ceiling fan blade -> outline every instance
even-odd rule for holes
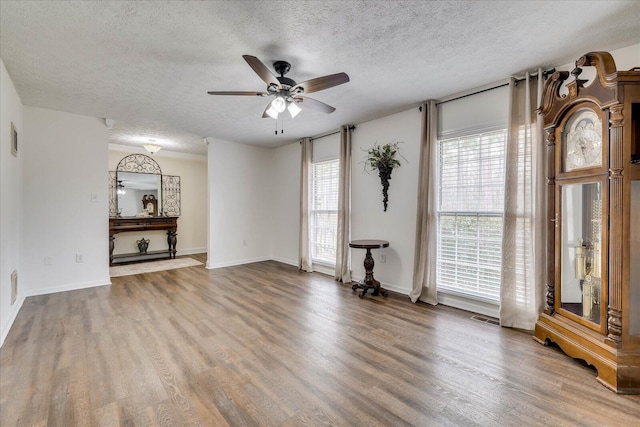
[[[206,92],[210,95],[224,95],[255,96],[259,96],[263,97],[265,96],[269,96],[270,94],[266,92],[259,92],[237,91],[208,91],[210,92]]]
[[[291,92],[295,93],[296,89],[301,88],[304,90],[304,93],[312,93],[342,84],[349,82],[350,80],[346,73],[338,73],[334,74],[325,76],[312,79],[298,84],[292,88],[291,87]]]
[[[334,112],[336,108],[329,105],[314,99],[302,96],[297,96],[293,98],[295,99],[296,105],[303,109],[308,109],[317,111],[328,114]]]
[[[250,55],[242,55],[245,60],[258,76],[268,85],[276,85],[277,87],[281,87],[280,83],[277,78],[273,74],[258,58]]]

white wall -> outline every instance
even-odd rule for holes
[[[207,157],[165,151],[161,151],[151,156],[159,165],[163,174],[180,176],[181,188],[181,215],[178,220],[178,226],[177,255],[193,254],[206,252],[207,238]],[[167,239],[165,231],[153,231],[149,232],[136,232],[116,234],[116,244],[114,250],[114,254],[138,252],[136,241],[143,237],[150,240],[148,251],[162,250],[167,248]],[[110,144],[108,155],[108,169],[113,172],[122,158],[131,154],[149,154],[142,149],[129,148],[124,146]],[[141,209],[141,195],[137,199],[138,213]]]
[[[352,170],[352,206],[351,239],[381,239],[390,241],[390,248],[373,250],[375,264],[374,275],[387,289],[407,294],[412,290],[417,200],[421,115],[417,107],[390,116],[357,125],[353,133]],[[381,145],[400,140],[400,152],[407,160],[402,159],[400,168],[394,170],[390,181],[388,210],[384,212],[382,200],[382,186],[377,173],[368,173],[363,171],[365,151],[377,143]],[[354,280],[364,278],[364,250],[351,249],[351,261]],[[386,254],[386,263],[381,263],[381,254]]]
[[[412,287],[412,281],[415,237],[414,233],[417,207],[418,161],[421,117],[418,107],[376,120],[356,125],[353,135],[352,160],[352,204],[351,239],[381,239],[390,241],[390,247],[373,251],[375,262],[375,276],[387,289],[408,294]],[[300,146],[297,142],[275,150],[272,159],[273,193],[272,248],[272,258],[297,266],[298,250],[300,156]],[[401,140],[400,151],[407,161],[402,160],[401,168],[394,170],[390,183],[388,211],[383,212],[382,187],[377,173],[366,173],[363,169],[366,150],[376,143],[381,144]],[[351,249],[351,261],[354,281],[364,277],[364,250]],[[314,151],[321,158],[323,139],[314,141]],[[381,254],[386,254],[386,262],[381,263]]]
[[[634,45],[612,51],[610,52],[614,59],[616,63],[616,67],[618,71],[626,71],[630,70],[635,67],[640,67],[640,43]]]
[[[376,120],[357,125],[353,133],[352,170],[352,204],[351,239],[381,239],[390,241],[390,247],[373,251],[375,263],[375,276],[387,289],[408,294],[412,287],[415,232],[419,145],[421,116],[418,107]],[[273,195],[273,218],[271,227],[273,231],[272,258],[297,266],[298,253],[300,148],[298,142],[275,150],[272,157]],[[363,172],[366,150],[376,143],[381,144],[401,140],[400,151],[407,161],[402,160],[401,168],[394,170],[390,183],[388,211],[383,211],[381,183],[377,174]],[[365,251],[351,249],[351,261],[354,281],[365,277],[363,264]],[[324,139],[314,140],[314,152],[321,158],[324,151],[320,149]],[[386,262],[381,262],[381,254],[386,254]]]
[[[271,198],[272,216],[270,222],[270,253],[272,259],[285,263],[298,266],[299,237],[300,181],[301,144],[297,142],[271,151]]]
[[[270,251],[272,237],[271,224],[273,200],[271,153],[269,149],[209,138],[208,150],[209,168],[208,172],[209,194],[209,231],[207,268],[212,268],[271,259]]]
[[[25,295],[23,281],[21,232],[22,228],[22,197],[24,150],[23,106],[2,60],[0,58],[0,346],[1,346],[24,300]],[[11,275],[14,270],[18,270],[18,294],[15,303],[11,306]],[[18,156],[14,157],[11,153],[11,125],[12,121],[18,132]]]
[[[107,129],[101,119],[45,109],[24,106],[24,180],[23,207],[24,233],[23,237],[24,283],[27,295],[34,295],[109,284],[108,256],[107,157]],[[83,263],[76,263],[76,254],[82,254]],[[45,265],[45,257],[51,258],[51,265]]]

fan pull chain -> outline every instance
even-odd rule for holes
[[[275,123],[275,134],[277,137],[278,133],[277,129],[278,125],[278,118],[276,118]],[[281,127],[280,135],[281,134],[283,134],[283,123],[283,119],[279,119],[282,120],[280,123]]]

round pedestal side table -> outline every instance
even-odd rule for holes
[[[376,249],[389,247],[389,242],[382,240],[354,240],[349,242],[350,248],[366,249],[366,253],[364,261],[365,275],[364,279],[357,283],[352,283],[352,289],[354,292],[358,291],[358,297],[363,298],[367,294],[368,290],[373,289],[372,295],[377,296],[377,295],[388,296],[388,292],[384,289],[380,287],[380,282],[373,277],[374,261],[371,251],[372,249]]]

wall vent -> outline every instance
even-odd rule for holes
[[[475,315],[470,318],[473,320],[479,321],[499,326],[500,324],[499,320],[495,318],[482,316],[478,315]]]
[[[17,293],[18,275],[17,270],[14,270],[11,275],[11,305],[12,305],[16,302],[18,291]]]

